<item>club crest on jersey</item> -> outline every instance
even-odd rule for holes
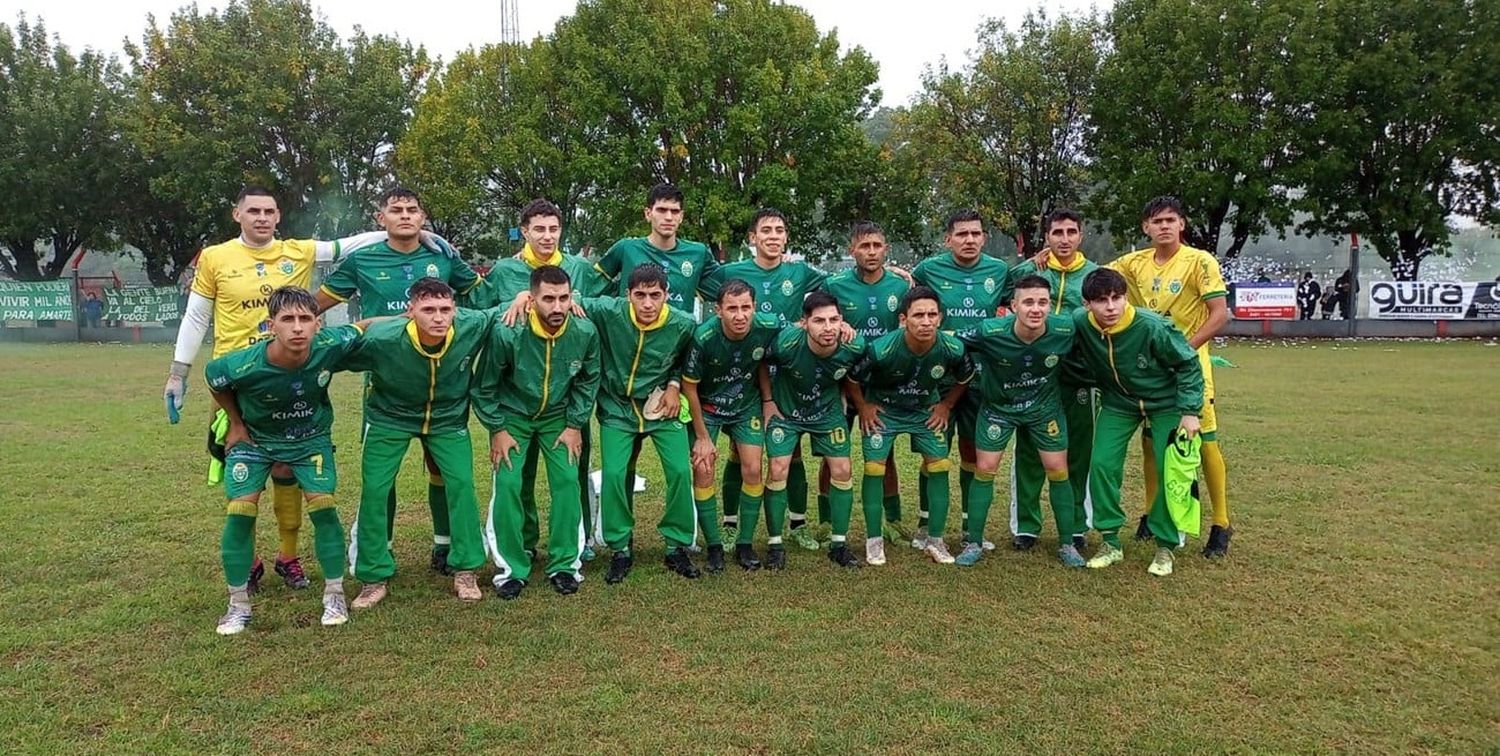
[[[291,260],[287,258],[282,258],[278,263],[278,268],[283,275],[291,275],[294,271],[294,266]]]
[[[1148,368],[1146,356],[1143,354],[1139,354],[1137,358],[1137,364],[1139,369],[1144,370]]]
[[[1058,356],[1054,354],[1053,355],[1049,355],[1045,358],[1044,363],[1046,367],[1051,368],[1056,366],[1058,362]]]
[[[986,277],[983,283],[984,288],[987,293],[993,294],[995,290],[996,284],[994,277]]]
[[[1002,429],[1000,425],[992,422],[988,427],[986,432],[989,439],[994,440],[998,440],[1002,434]]]
[[[869,438],[871,447],[875,449],[882,448],[884,439],[882,434],[878,432],[871,434]]]
[[[943,365],[939,364],[932,367],[930,371],[931,378],[937,379],[941,378],[945,373],[945,369]]]
[[[266,276],[266,268],[264,262],[256,262],[254,265],[257,277],[261,277],[262,278]]]
[[[1179,293],[1182,289],[1182,282],[1179,280],[1172,280],[1168,286],[1168,290],[1173,294]]]
[[[429,263],[426,268],[426,276],[436,278],[439,276],[439,271],[438,266],[434,263]]]
[[[780,288],[783,296],[791,296],[795,290],[793,283],[789,279],[783,281]]]
[[[320,387],[326,387],[329,383],[331,379],[331,372],[327,369],[320,371],[317,377],[317,382]]]
[[[243,483],[247,481],[249,476],[249,469],[245,462],[236,462],[231,469],[231,476],[234,481],[238,483]]]
[[[681,274],[685,277],[690,277],[693,275],[694,269],[692,262],[688,261],[684,261],[680,267]]]
[[[895,294],[888,297],[886,304],[888,310],[892,312],[898,311],[899,301]]]

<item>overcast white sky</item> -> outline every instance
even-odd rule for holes
[[[821,31],[835,28],[844,47],[862,46],[879,62],[884,105],[903,105],[919,88],[923,65],[935,64],[945,55],[951,63],[962,62],[975,43],[977,29],[984,17],[999,16],[1013,24],[1043,0],[929,0],[907,3],[854,0],[802,0],[796,3],[812,13]],[[429,52],[450,60],[454,52],[496,41],[500,32],[500,0],[316,0],[315,7],[341,35],[347,35],[357,24],[370,33],[397,34],[426,46]],[[189,3],[175,0],[0,0],[0,23],[12,24],[22,12],[32,21],[39,17],[73,49],[86,46],[119,53],[125,38],[138,39],[150,13],[164,25],[174,10]],[[576,4],[571,0],[519,0],[519,22],[523,40],[549,32],[560,17],[571,13]],[[1049,13],[1109,6],[1109,0],[1050,0],[1045,3]],[[205,9],[225,6],[224,0],[204,0],[198,5]]]

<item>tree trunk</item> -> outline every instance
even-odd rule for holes
[[[81,240],[79,235],[75,233],[54,233],[52,238],[53,246],[52,259],[45,264],[45,273],[47,280],[55,279],[60,276],[68,262],[81,245]]]
[[[37,281],[44,280],[38,265],[39,258],[34,238],[11,238],[3,240],[3,245],[14,260],[14,263],[0,255],[0,267],[11,277],[19,281]]]

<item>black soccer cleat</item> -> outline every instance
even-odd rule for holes
[[[848,568],[859,568],[861,564],[858,558],[851,553],[846,544],[842,543],[838,543],[830,547],[828,554],[829,560],[841,567]]]
[[[446,576],[451,576],[453,572],[448,563],[448,558],[450,551],[450,545],[446,544],[434,544],[432,548],[430,560],[430,566],[433,571]]]
[[[525,586],[524,581],[512,578],[504,581],[496,588],[497,595],[503,600],[513,600],[519,597]]]
[[[698,578],[701,574],[699,570],[692,562],[686,548],[678,547],[668,552],[664,558],[664,565],[673,572],[685,578],[692,579]]]
[[[579,584],[575,577],[570,573],[564,572],[559,572],[549,576],[549,581],[554,590],[561,595],[571,595],[577,592],[579,588]]]
[[[630,552],[616,552],[612,557],[605,579],[606,584],[617,584],[623,581],[629,574],[633,566],[633,557]]]
[[[783,545],[779,544],[769,547],[763,564],[764,568],[770,570],[783,570],[786,566],[786,552]]]
[[[1018,551],[1028,551],[1032,549],[1037,542],[1037,537],[1033,535],[1023,535],[1015,535],[1012,540],[1012,549]]]
[[[1149,526],[1148,519],[1148,515],[1141,515],[1138,527],[1135,534],[1135,541],[1149,541],[1155,538]]]
[[[738,565],[747,571],[752,571],[760,569],[761,565],[760,559],[754,550],[752,544],[736,544],[735,549],[735,558]]]
[[[722,544],[716,544],[707,546],[706,562],[703,570],[711,574],[719,574],[723,572],[725,567],[725,551]]]
[[[253,562],[247,582],[247,594],[254,595],[260,590],[260,583],[265,573],[264,565],[261,559],[256,557]]]
[[[1232,527],[1224,527],[1213,525],[1202,553],[1205,558],[1216,559],[1227,557],[1233,532]]]

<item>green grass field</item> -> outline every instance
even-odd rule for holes
[[[184,425],[165,424],[160,397],[167,347],[0,345],[0,733],[3,752],[321,751],[680,752],[898,751],[1494,752],[1500,742],[1500,539],[1496,539],[1500,347],[1475,343],[1318,342],[1293,345],[1236,342],[1219,351],[1241,366],[1218,374],[1237,537],[1227,562],[1207,564],[1192,545],[1169,580],[1148,577],[1149,546],[1128,547],[1126,564],[1097,574],[1058,566],[1051,534],[1033,553],[997,551],[973,570],[934,566],[909,549],[893,550],[890,566],[842,573],[819,554],[795,551],[785,574],[732,572],[687,583],[660,568],[660,539],[645,527],[640,565],[624,586],[606,587],[597,561],[577,596],[561,598],[539,581],[518,601],[461,606],[425,565],[430,534],[417,453],[402,474],[397,576],[388,602],[337,630],[318,626],[318,594],[272,586],[258,597],[252,633],[225,640],[212,631],[225,602],[218,557],[223,495],[203,484],[202,427],[212,401],[196,378]],[[357,377],[336,378],[343,513],[347,524],[358,492]],[[260,554],[274,551],[274,521],[263,506]],[[640,499],[646,524],[658,513],[659,485]],[[1005,541],[1003,506],[997,506],[991,537]],[[908,522],[915,516],[913,476],[906,476]],[[1129,500],[1140,500],[1131,465]]]

